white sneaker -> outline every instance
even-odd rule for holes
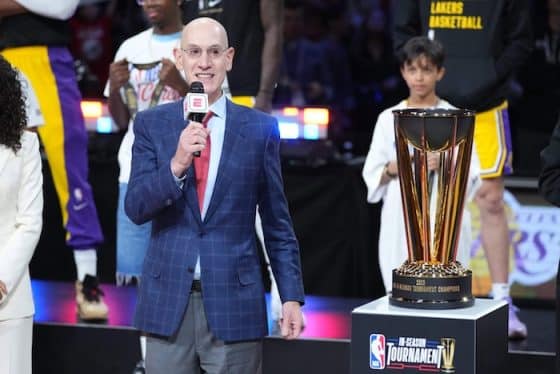
[[[528,333],[527,329],[526,324],[519,320],[517,313],[519,310],[512,302],[511,298],[507,298],[504,300],[508,301],[508,339],[523,339],[527,338]]]

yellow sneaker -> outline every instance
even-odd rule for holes
[[[85,320],[105,320],[108,316],[108,308],[103,299],[104,293],[99,287],[99,283],[98,278],[90,275],[86,275],[83,282],[77,281],[75,282],[76,295],[77,311],[80,319]]]

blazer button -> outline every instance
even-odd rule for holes
[[[194,273],[194,270],[196,270],[192,267],[188,267],[187,269],[189,273]]]
[[[205,232],[204,231],[200,231],[199,233],[199,237],[203,237],[205,234]]]
[[[167,199],[165,202],[166,205],[168,206],[172,205],[172,200],[171,199]]]

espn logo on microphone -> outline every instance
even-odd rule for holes
[[[206,113],[208,110],[208,98],[207,94],[203,93],[193,93],[189,92],[186,97],[184,103],[184,113]]]
[[[371,369],[381,370],[385,368],[386,340],[384,335],[380,334],[370,334],[369,361],[369,365]]]

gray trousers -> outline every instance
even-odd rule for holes
[[[191,292],[188,307],[178,333],[170,338],[166,339],[160,337],[148,335],[146,351],[146,374],[198,374],[202,373],[215,374],[262,374],[262,340],[231,343],[226,343],[216,338],[209,329],[202,301],[202,295],[198,292]]]

